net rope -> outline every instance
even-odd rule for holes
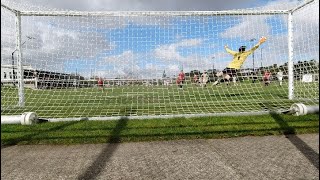
[[[220,12],[216,11],[186,11],[178,12],[152,11],[126,12],[114,11],[108,15],[108,11],[100,11],[100,15],[84,15],[82,11],[61,15],[71,9],[53,9],[5,0],[1,2],[1,115],[18,114],[29,111],[36,112],[40,117],[48,118],[135,116],[154,116],[163,115],[259,112],[286,110],[295,102],[302,102],[308,105],[318,105],[319,98],[319,1],[314,1],[293,12],[293,49],[294,99],[288,99],[288,14],[282,13],[276,14],[258,13],[264,11],[287,11],[300,5],[305,2],[284,1],[280,4],[272,3],[262,7],[238,10],[232,15],[233,10]],[[19,108],[19,89],[15,75],[17,71],[16,30],[15,14],[6,7],[23,12],[37,11],[34,15],[21,15],[21,58],[24,71],[24,106]],[[225,68],[229,67],[234,56],[226,51],[225,46],[239,54],[239,47],[246,46],[246,52],[259,43],[261,37],[267,37],[266,41],[245,58],[244,62],[229,79],[225,74],[218,76]],[[41,12],[51,12],[51,15],[41,15]]]

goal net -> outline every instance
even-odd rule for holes
[[[319,103],[319,1],[280,1],[280,3],[271,2],[260,8],[221,11],[91,11],[58,10],[7,1],[1,1],[1,115],[19,114],[25,112],[36,112],[41,118],[115,117],[123,116],[144,117],[210,115],[253,113],[288,110],[293,103],[297,102],[314,105]],[[266,37],[266,41],[260,44],[262,37]],[[239,52],[243,46],[245,52]]]

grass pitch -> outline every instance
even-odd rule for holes
[[[1,139],[2,145],[29,144],[72,144],[95,143],[106,143],[127,142],[150,141],[172,140],[181,139],[188,139],[225,138],[243,136],[260,136],[271,135],[292,134],[315,133],[319,133],[319,119],[318,115],[295,116],[287,115],[271,114],[269,115],[230,117],[213,117],[191,118],[155,119],[145,120],[129,120],[125,118],[114,121],[77,121],[49,123],[42,123],[29,126],[15,125],[1,125]]]
[[[101,116],[124,116],[118,121],[79,121],[48,123],[42,123],[29,126],[13,125],[1,125],[1,140],[3,145],[26,144],[67,144],[90,143],[122,142],[208,138],[220,138],[252,135],[254,136],[288,134],[319,133],[319,119],[318,114],[298,117],[287,115],[274,114],[255,116],[221,117],[181,118],[140,120],[128,120],[125,116],[147,115],[194,114],[210,113],[259,111],[268,110],[288,109],[295,101],[288,100],[288,87],[285,83],[281,87],[274,83],[269,86],[265,86],[260,83],[243,82],[235,86],[228,86],[224,84],[217,86],[209,85],[203,88],[190,84],[185,85],[181,90],[176,85],[167,87],[163,86],[131,86],[109,87],[102,90],[95,88],[65,89],[51,89],[41,90],[25,89],[26,106],[22,108],[15,107],[18,101],[18,89],[11,87],[1,87],[1,100],[2,114],[18,114],[28,111],[36,112],[42,118],[94,117]],[[302,84],[296,83],[295,94],[299,98],[310,97],[319,98],[318,84]],[[316,101],[304,101],[305,104],[310,103],[314,105]]]
[[[91,88],[47,89],[39,90],[29,89],[25,89],[25,108],[17,107],[18,99],[18,92],[17,88],[1,86],[1,115],[14,114],[16,115],[25,112],[36,112],[40,118],[94,117],[117,116],[137,116],[160,115],[191,114],[219,113],[232,112],[251,112],[269,110],[289,109],[294,102],[302,102],[295,100],[288,100],[288,87],[286,83],[281,87],[275,82],[268,86],[264,86],[261,82],[252,83],[248,81],[239,83],[237,86],[227,86],[224,84],[217,86],[210,84],[206,87],[201,87],[190,84],[185,84],[181,90],[176,85],[168,86],[126,86],[106,87],[103,91],[95,87]],[[296,83],[295,96],[299,98],[318,98],[319,94],[317,83],[307,84]],[[304,103],[316,103],[313,101],[304,101]]]

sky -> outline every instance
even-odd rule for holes
[[[229,0],[169,0],[111,0],[77,0],[75,4],[75,0],[13,0],[18,3],[24,2],[31,5],[40,6],[44,6],[49,8],[66,9],[76,10],[97,11],[105,10],[126,11],[168,11],[191,10],[197,10],[201,11],[206,10],[217,10],[238,9],[261,6],[266,4],[271,1],[265,0],[243,0],[239,1]]]
[[[38,69],[49,70],[68,73],[78,73],[86,77],[93,75],[109,78],[119,77],[124,78],[134,78],[161,77],[163,72],[172,77],[182,69],[186,72],[193,70],[198,70],[202,71],[214,68],[220,70],[226,67],[232,58],[224,49],[224,45],[228,45],[232,50],[237,50],[239,46],[245,45],[249,48],[256,44],[261,36],[267,36],[267,42],[262,45],[255,52],[255,68],[275,64],[284,64],[288,58],[287,38],[288,34],[287,15],[245,15],[227,16],[223,15],[213,16],[140,16],[134,16],[127,12],[123,12],[121,16],[97,17],[22,17],[22,42],[26,42],[23,50],[24,63]],[[221,11],[238,9],[277,10],[286,10],[301,4],[303,0],[243,0],[239,1],[229,0],[160,0],[76,0],[43,0],[24,0],[8,1],[0,1],[21,10],[36,10],[40,9],[55,10],[93,11]],[[316,0],[317,5],[308,7],[304,10],[298,11],[295,16],[295,27],[294,46],[296,50],[295,61],[315,59],[319,62],[319,42],[312,40],[319,39],[319,1]],[[2,64],[6,62],[7,55],[15,49],[14,40],[14,15],[1,12],[1,31],[1,46]],[[242,68],[252,68],[254,58],[250,56]],[[26,36],[33,37],[30,41]]]

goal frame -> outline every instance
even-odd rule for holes
[[[275,14],[287,15],[288,35],[288,99],[293,101],[294,97],[294,75],[293,54],[294,56],[293,47],[293,36],[294,38],[293,29],[293,14],[298,10],[303,8],[309,4],[314,2],[316,0],[309,0],[298,6],[288,10],[241,10],[219,11],[99,11],[95,12],[85,11],[21,11],[7,6],[1,3],[1,7],[2,7],[15,14],[15,36],[16,44],[15,49],[16,53],[17,67],[18,96],[19,100],[18,103],[18,107],[24,107],[25,105],[24,85],[23,72],[24,72],[22,62],[22,52],[21,45],[22,47],[21,22],[21,17],[26,16],[139,16],[191,16],[189,15],[198,16],[213,16],[224,15],[228,16],[235,15],[277,15]],[[187,116],[192,117],[196,115],[188,114],[190,115],[170,115],[168,116],[164,115],[164,117],[174,117]],[[111,120],[118,117],[110,117]],[[220,117],[223,114],[218,113]],[[201,116],[199,113],[195,116]],[[208,114],[212,116],[216,114]],[[74,118],[74,120],[78,120],[78,118]],[[153,117],[148,116],[149,119]],[[252,112],[255,114],[258,112]],[[261,112],[262,115],[265,112]],[[232,114],[231,112],[226,114]],[[205,116],[209,116],[206,113]],[[140,119],[139,117],[134,117]]]

